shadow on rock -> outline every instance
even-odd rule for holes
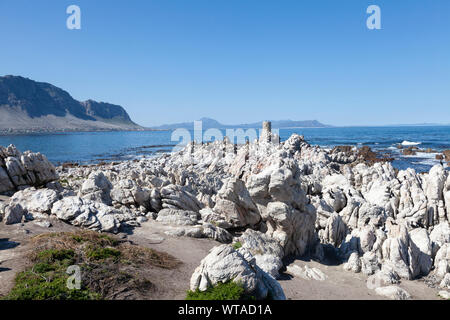
[[[0,250],[3,250],[12,249],[20,245],[20,243],[12,241],[8,241],[10,240],[6,238],[2,239],[0,239]]]

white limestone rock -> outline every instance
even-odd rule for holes
[[[271,202],[267,205],[266,220],[266,224],[268,229],[266,233],[271,237],[279,242],[279,243],[284,249],[285,256],[291,254],[304,255],[310,246],[315,242],[315,224],[316,216],[314,207],[311,205],[306,206],[304,212],[299,211],[282,202]]]
[[[160,222],[167,225],[175,225],[182,226],[193,225],[197,224],[199,218],[198,213],[191,211],[171,209],[162,209],[158,214],[156,221]]]
[[[218,192],[215,205],[213,211],[219,215],[224,217],[231,224],[236,227],[253,226],[259,223],[261,219],[258,209],[252,199],[243,181],[235,178],[232,178],[225,181],[223,186]]]
[[[274,282],[270,280],[271,285],[269,288],[266,284],[271,277],[255,265],[245,259],[243,255],[228,245],[222,245],[213,248],[207,256],[201,261],[200,266],[196,268],[191,278],[191,282],[190,286],[191,290],[197,290],[204,291],[220,282],[224,283],[230,281],[236,282],[242,284],[246,294],[257,294],[257,299],[265,299],[270,292],[272,297],[279,298],[285,298],[283,293],[281,297],[282,289],[278,286],[278,290],[274,291],[273,286]]]
[[[385,287],[379,287],[375,289],[376,294],[386,297],[393,300],[410,300],[411,296],[408,292],[401,288],[397,286],[387,286]]]
[[[257,265],[264,271],[276,278],[279,276],[279,270],[283,267],[282,259],[284,255],[284,251],[280,244],[275,240],[267,235],[251,229],[247,229],[241,237],[237,239],[241,244],[243,248],[250,252],[255,257]]]
[[[350,255],[347,262],[343,265],[344,270],[351,271],[355,273],[357,273],[361,272],[362,265],[361,264],[361,260],[358,253],[356,252],[354,252],[350,254]]]

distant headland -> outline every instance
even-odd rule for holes
[[[0,134],[17,133],[72,131],[102,131],[125,130],[144,130],[146,129],[133,122],[124,108],[118,105],[90,100],[82,102],[76,100],[67,92],[48,83],[38,82],[19,76],[5,76],[0,78]]]

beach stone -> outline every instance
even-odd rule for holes
[[[375,289],[376,294],[386,297],[393,300],[410,300],[411,296],[408,292],[401,288],[397,286],[387,286],[385,287],[380,287]]]
[[[439,285],[440,288],[446,289],[450,289],[450,273],[447,273],[442,280]]]
[[[300,277],[306,280],[324,281],[328,278],[327,277],[320,269],[316,268],[311,268],[305,265],[303,268],[297,265],[293,264],[288,266],[286,272],[294,276],[299,277]]]
[[[442,298],[448,300],[450,299],[450,293],[448,291],[442,290],[438,292],[438,295]]]
[[[435,272],[434,272],[437,277],[441,279],[444,278],[447,273],[450,273],[450,244],[446,242],[437,252],[434,261]]]
[[[351,271],[355,273],[359,273],[360,272],[362,267],[361,265],[361,261],[358,253],[356,252],[354,252],[350,254],[350,255],[347,262],[343,265],[344,270]]]
[[[19,203],[11,203],[13,204],[6,205],[3,209],[4,213],[3,218],[4,224],[9,225],[20,223],[22,222],[22,219],[26,212]]]

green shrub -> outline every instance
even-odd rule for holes
[[[239,242],[234,243],[233,246],[234,249],[237,250],[242,247],[242,243],[238,241]]]
[[[49,249],[51,250],[45,250],[38,253],[35,259],[37,261],[41,263],[50,263],[61,262],[69,265],[75,262],[75,251],[70,249],[63,249],[59,250],[53,249]]]
[[[117,259],[121,254],[122,253],[118,250],[113,248],[95,248],[87,250],[86,254],[89,259],[94,260],[102,260],[110,258]]]
[[[51,249],[38,252],[33,259],[35,263],[33,266],[18,274],[15,279],[15,285],[8,295],[2,298],[6,300],[81,300],[98,299],[100,296],[83,288],[80,290],[72,290],[68,288],[66,284],[69,276],[66,272],[67,268],[75,262],[75,252],[72,250],[61,250]]]
[[[203,292],[197,289],[196,291],[188,291],[187,294],[186,300],[242,300],[247,298],[244,294],[244,289],[241,284],[230,281],[226,283],[220,283],[215,286],[210,288]]]
[[[68,275],[60,269],[59,271],[50,273],[38,273],[35,271],[25,271],[18,274],[15,280],[15,285],[8,295],[2,298],[6,300],[86,300],[99,299],[100,295],[94,293],[82,288],[82,290],[68,289],[66,285]]]
[[[129,291],[130,295],[137,298],[147,297],[154,286],[150,281],[146,279],[145,268],[154,267],[169,269],[175,269],[180,263],[177,259],[165,253],[127,243],[123,243],[111,236],[90,231],[78,231],[70,233],[66,232],[42,234],[32,238],[31,243],[33,247],[28,257],[30,266],[16,275],[14,286],[6,296],[0,298],[0,300],[83,300],[114,299],[119,296],[124,287]],[[67,274],[68,267],[73,265],[79,266],[82,275],[81,288],[72,290],[67,287],[67,281],[71,275]]]

